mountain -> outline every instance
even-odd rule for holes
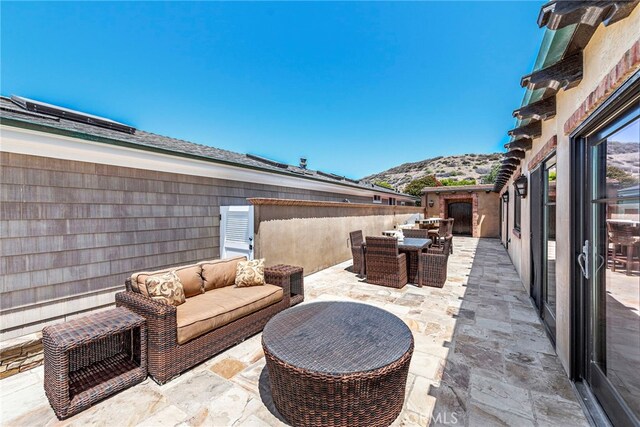
[[[634,142],[624,142],[607,141],[607,166],[613,166],[618,168],[637,179],[640,177],[640,143]]]
[[[477,183],[481,183],[482,178],[490,172],[493,166],[500,162],[503,153],[494,153],[490,154],[468,154],[453,156],[442,156],[411,163],[406,163],[375,174],[364,177],[360,180],[373,183],[383,181],[400,190],[413,180],[428,175],[435,175],[439,179],[447,178],[456,180],[475,179]],[[640,174],[640,144],[635,142],[627,143],[608,141],[607,151],[608,166],[613,166],[623,171],[637,180]]]
[[[416,162],[406,163],[392,168],[385,171],[365,177],[361,180],[371,182],[384,181],[401,190],[411,181],[422,176],[435,174],[438,179],[447,178],[459,180],[466,179],[475,179],[479,184],[482,178],[489,173],[494,165],[500,162],[502,153],[493,153],[491,154],[468,154],[453,156],[444,156],[436,157]]]

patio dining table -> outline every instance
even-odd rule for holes
[[[441,220],[441,218],[439,217],[431,217],[433,218],[428,218],[417,220],[414,222],[422,229],[436,228],[438,227]]]
[[[431,246],[432,240],[428,238],[405,238],[402,240],[398,240],[398,249],[400,253],[405,253],[407,258],[407,274],[409,283],[417,284],[419,286],[418,272],[420,253]],[[366,250],[366,241],[361,244]]]
[[[419,286],[418,270],[419,266],[420,253],[432,245],[432,240],[427,238],[404,238],[402,241],[398,241],[398,251],[406,254],[407,260],[407,271],[409,283],[417,284]]]

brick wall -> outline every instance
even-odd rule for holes
[[[617,88],[630,76],[640,68],[640,39],[634,43],[634,44],[623,56],[618,62],[600,82],[596,88],[586,98],[564,124],[564,131],[567,136],[594,111]]]

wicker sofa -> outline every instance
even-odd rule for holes
[[[147,321],[148,373],[156,382],[163,384],[195,365],[261,331],[269,319],[277,313],[290,306],[290,277],[281,270],[265,268],[265,285],[238,288],[234,287],[236,266],[245,257],[208,261],[158,271],[135,273],[126,282],[126,291],[116,294],[116,305],[125,307],[144,317]],[[150,276],[173,270],[177,273],[184,288],[186,301],[177,307],[159,302],[148,296],[144,281]]]

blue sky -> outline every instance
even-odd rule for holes
[[[308,157],[309,167],[357,178],[404,163],[441,155],[496,152],[507,140],[505,132],[514,125],[510,112],[519,106],[524,92],[519,85],[520,77],[531,70],[544,32],[535,25],[541,2],[303,3],[159,3],[98,3],[86,2],[64,3],[1,2],[1,94],[16,94],[115,119],[145,130],[240,152],[251,153],[295,164],[300,156]]]

